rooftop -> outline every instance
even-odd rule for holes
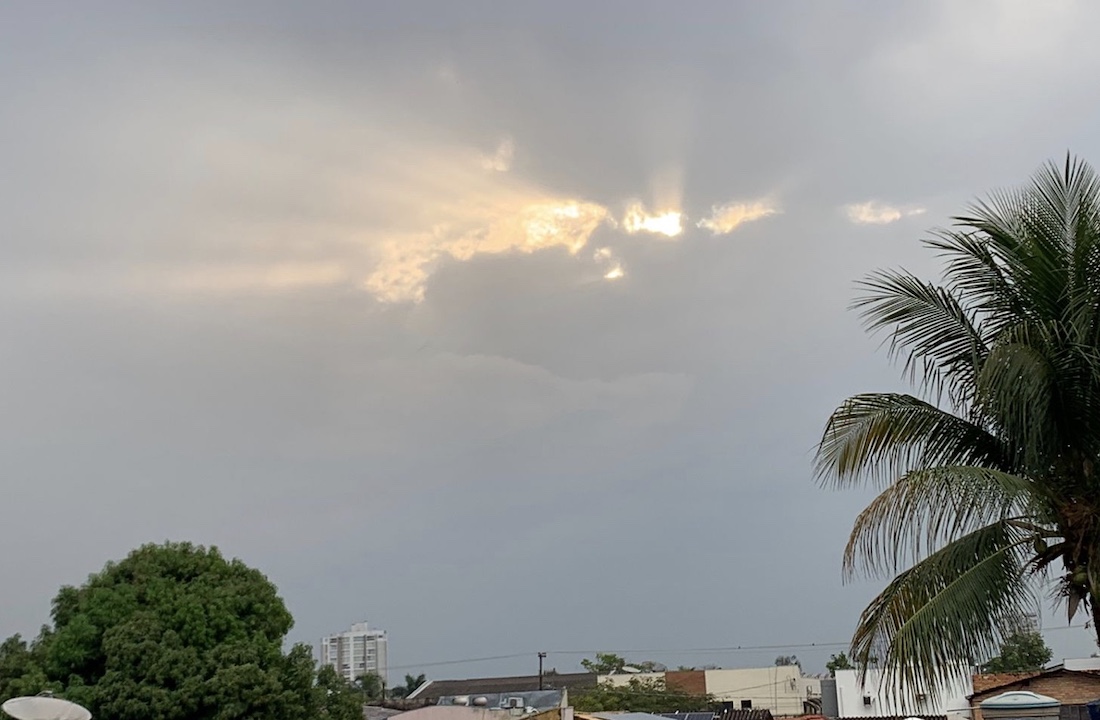
[[[430,680],[411,694],[408,698],[435,702],[444,697],[515,693],[538,691],[540,684],[538,675],[531,675],[453,680]],[[543,690],[565,689],[585,689],[597,687],[597,675],[589,673],[570,673],[566,674],[548,673],[543,675],[542,686]]]

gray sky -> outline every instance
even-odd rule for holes
[[[767,665],[780,651],[674,652],[690,648],[823,644],[789,649],[815,671],[847,638],[875,583],[842,586],[838,563],[848,527],[868,495],[820,491],[810,475],[811,452],[828,413],[849,393],[899,388],[896,371],[846,308],[856,279],[877,267],[901,265],[932,275],[936,265],[916,241],[979,193],[1026,179],[1040,162],[1070,150],[1097,161],[1100,48],[1093,40],[1100,8],[1089,2],[578,3],[439,2],[11,3],[0,6],[0,307],[5,521],[0,526],[0,634],[35,632],[55,592],[143,542],[182,539],[214,545],[263,569],[278,584],[297,620],[292,639],[309,641],[363,619],[390,631],[394,678],[410,666],[438,677],[534,671],[539,649],[558,670],[577,669],[581,650],[618,650],[677,664]],[[1089,654],[1089,634],[1054,617],[1045,624],[1057,657]],[[431,662],[514,654],[526,657],[430,667]]]

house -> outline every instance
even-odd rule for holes
[[[981,720],[980,703],[1003,693],[1013,691],[1028,691],[1051,697],[1062,703],[1060,714],[1061,720],[1088,720],[1087,703],[1100,698],[1100,659],[1083,659],[1079,660],[1066,660],[1059,664],[1041,671],[1022,673],[978,674],[973,676],[973,693],[969,698],[970,705],[975,708],[973,720]]]
[[[540,680],[538,675],[483,678],[456,680],[430,680],[426,682],[409,695],[408,699],[436,703],[443,697],[467,697],[522,693],[536,691],[541,688],[545,690],[573,690],[594,688],[597,684],[597,675],[589,673],[545,673]]]
[[[555,708],[538,711],[529,711],[525,709],[501,709],[482,706],[450,705],[440,705],[436,704],[408,711],[394,717],[398,720],[564,720],[574,720],[572,708]]]
[[[437,701],[438,705],[481,707],[502,710],[524,710],[531,712],[567,707],[565,689],[552,690],[516,691],[501,693],[477,693],[469,695],[441,696]]]
[[[823,689],[830,696],[822,698],[822,705],[828,715],[840,718],[862,718],[867,720],[886,718],[917,717],[929,720],[961,720],[971,717],[969,696],[973,693],[969,668],[960,667],[953,677],[931,697],[891,688],[881,671],[872,669],[867,671],[864,681],[860,682],[860,672],[856,670],[838,670],[831,682],[824,683]]]
[[[626,686],[633,678],[645,681],[664,680],[666,687],[698,695],[710,695],[728,710],[767,710],[778,716],[791,716],[820,711],[821,683],[818,678],[804,677],[799,667],[791,665],[754,668],[718,669],[652,673],[625,673],[600,676],[600,682]]]

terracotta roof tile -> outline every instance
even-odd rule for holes
[[[990,689],[1027,679],[1042,674],[1042,671],[1032,671],[1028,672],[1004,673],[977,674],[973,675],[972,679],[973,687],[973,693],[978,694]]]

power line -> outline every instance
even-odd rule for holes
[[[704,653],[747,652],[799,649],[849,647],[850,642],[834,642],[832,643],[812,643],[769,645],[742,645],[721,647],[669,649],[665,648],[637,649],[563,650],[547,651],[547,656],[560,656],[595,655],[599,653],[613,653],[621,655],[647,653],[658,653],[666,655]],[[531,656],[531,652],[492,656],[478,657],[395,666],[389,666],[389,670],[400,670],[477,663],[498,660],[525,658]]]
[[[851,644],[849,640],[848,641],[820,642],[762,645],[738,645],[711,647],[681,648],[604,649],[567,649],[547,651],[547,656],[593,656],[599,653],[612,653],[620,655],[655,654],[667,655],[774,651],[791,650],[848,648]],[[388,670],[410,670],[422,668],[468,664],[530,657],[534,652],[528,652],[411,664],[389,666]],[[1043,632],[1086,629],[1088,625],[1071,626],[1072,625],[1043,628]]]

